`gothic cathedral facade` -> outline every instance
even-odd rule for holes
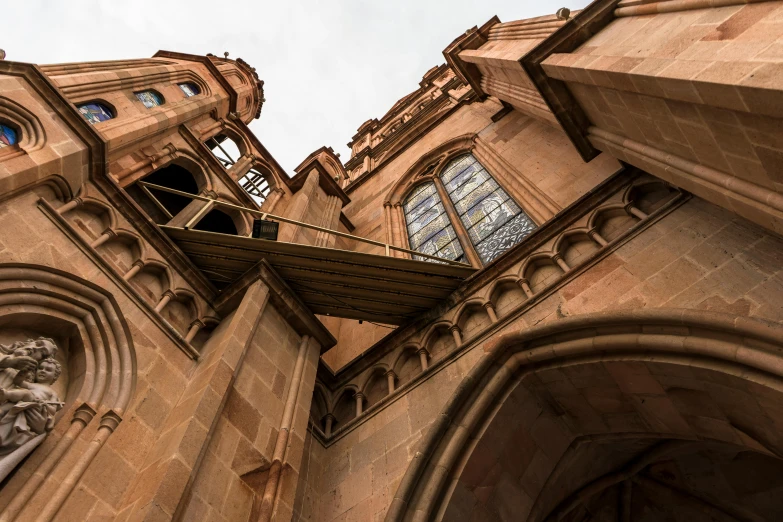
[[[356,130],[345,162],[328,145],[314,151],[289,175],[247,127],[264,105],[263,80],[243,59],[162,51],[150,58],[37,66],[0,59],[0,521],[224,521],[337,522],[490,521],[773,521],[783,519],[783,0],[595,0],[583,10],[508,22],[492,19],[461,34],[442,51],[446,62],[427,71],[414,91]]]

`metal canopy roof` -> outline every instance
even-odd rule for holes
[[[216,287],[222,289],[233,282],[262,259],[266,260],[298,295],[313,313],[396,325],[403,324],[435,306],[457,288],[464,280],[475,272],[473,267],[442,264],[291,243],[280,242],[173,227],[162,226],[162,228]]]

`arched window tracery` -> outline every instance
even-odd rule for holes
[[[537,227],[533,221],[472,154],[464,154],[451,160],[433,180],[418,186],[408,195],[403,204],[404,215],[411,249],[452,260],[463,261],[466,256],[475,265],[489,263],[530,234]]]

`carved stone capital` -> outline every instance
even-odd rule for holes
[[[104,427],[108,429],[113,432],[118,426],[122,420],[122,416],[112,410],[110,410],[101,417],[100,426],[102,428]]]
[[[93,407],[86,403],[82,403],[75,411],[73,415],[73,420],[81,422],[84,426],[88,425],[97,413],[97,412]]]

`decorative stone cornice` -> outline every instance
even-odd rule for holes
[[[541,64],[546,58],[555,53],[568,53],[573,51],[611,22],[615,18],[614,10],[620,0],[595,0],[560,28],[521,58],[520,62],[549,108],[583,159],[588,162],[600,153],[589,141],[587,137],[590,120],[571,93],[565,82],[550,78],[545,73]]]
[[[487,42],[487,38],[490,28],[501,21],[497,16],[494,16],[479,28],[475,26],[468,30],[453,41],[447,48],[443,50],[443,54],[448,64],[459,78],[466,84],[470,86],[477,95],[480,100],[487,96],[481,86],[481,80],[482,74],[476,65],[459,59],[459,53],[464,50],[468,49],[472,50],[480,48],[483,44]]]

